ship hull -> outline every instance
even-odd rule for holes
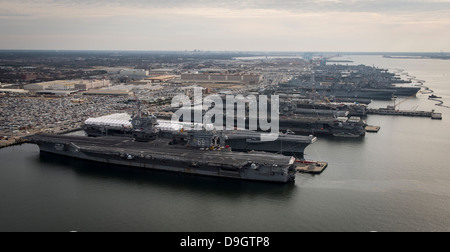
[[[385,100],[392,99],[393,96],[413,96],[417,94],[421,89],[421,87],[388,87],[362,88],[352,90],[343,88],[341,89],[334,89],[330,88],[328,89],[317,87],[316,88],[292,86],[291,88],[295,88],[304,92],[316,92],[322,95],[329,96],[333,96],[337,98],[356,98],[378,100]]]
[[[227,145],[230,145],[234,151],[261,151],[273,153],[278,153],[284,155],[290,156],[294,156],[300,159],[304,158],[305,149],[311,144],[309,143],[302,143],[286,141],[286,142],[281,139],[276,140],[278,141],[264,142],[254,141],[254,142],[243,139],[231,139],[226,141]]]
[[[338,137],[344,135],[352,135],[360,137],[364,137],[366,134],[365,128],[366,124],[361,123],[340,127],[339,122],[333,121],[329,121],[332,119],[326,118],[310,118],[302,117],[300,118],[280,118],[280,130],[284,131],[287,130],[291,130],[297,134],[304,135],[329,135]]]
[[[391,100],[394,94],[394,91],[389,91],[367,90],[364,91],[362,90],[355,91],[357,90],[330,90],[332,91],[326,90],[314,90],[318,93],[322,95],[329,96],[333,96],[337,98],[358,98],[362,99],[381,100]]]
[[[406,96],[408,97],[417,95],[417,93],[422,89],[419,87],[395,87],[391,89],[394,91],[394,95],[397,96]]]
[[[383,89],[369,88],[339,87],[331,88],[333,87],[326,88],[319,86],[303,86],[299,84],[295,83],[296,84],[285,84],[280,87],[285,90],[294,89],[303,93],[317,93],[324,96],[332,96],[338,98],[355,98],[360,99],[383,100],[387,100],[392,99],[396,90],[394,89]]]

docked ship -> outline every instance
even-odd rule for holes
[[[392,89],[385,88],[381,89],[375,88],[365,88],[349,84],[320,84],[308,82],[305,82],[295,78],[293,78],[290,82],[280,85],[280,89],[294,89],[299,92],[304,93],[315,93],[319,94],[323,96],[328,96],[338,98],[356,98],[360,99],[383,100],[389,100],[393,98],[395,94],[396,90]]]
[[[291,110],[296,114],[301,114],[308,115],[312,114],[323,115],[333,115],[337,117],[360,116],[367,116],[367,106],[363,104],[355,103],[344,103],[330,102],[326,103],[316,100],[301,100],[297,101],[293,100],[289,102],[292,106]]]
[[[224,136],[226,145],[231,147],[235,151],[243,152],[258,151],[281,154],[288,156],[293,156],[299,159],[303,159],[306,148],[317,141],[317,138],[312,135],[307,136],[297,135],[293,132],[288,130],[286,134],[281,133],[276,135],[276,140],[266,140],[262,138],[262,133],[258,132],[243,130],[236,130],[234,131],[223,131],[219,133]],[[176,139],[184,138],[185,134],[177,134],[173,136]],[[199,132],[190,132],[191,135],[199,134]],[[200,132],[200,134],[205,134],[205,132]]]
[[[365,128],[368,124],[359,117],[341,117],[333,115],[309,115],[297,114],[291,111],[286,111],[280,106],[280,111],[281,111],[279,119],[279,130],[282,132],[292,132],[298,135],[302,135],[308,137],[312,135],[328,135],[338,137],[364,137],[366,134]],[[245,127],[249,129],[249,119],[248,116],[245,120]],[[166,119],[172,118],[169,112],[162,117]],[[237,121],[235,118],[235,127],[237,127]],[[179,121],[183,121],[182,117]],[[223,120],[225,128],[225,120]]]
[[[280,104],[280,109],[282,112],[280,115],[280,130],[291,130],[297,134],[306,135],[329,135],[337,137],[352,137],[356,138],[365,136],[367,123],[358,116],[353,116],[360,113],[367,114],[367,106],[348,105],[336,106],[332,104],[326,104],[320,105],[313,102],[308,104],[303,102],[293,102],[284,102]],[[352,116],[350,115],[350,111],[352,111]]]
[[[285,90],[292,89],[305,93],[316,93],[330,97],[343,98],[353,98],[379,100],[384,100],[391,99],[395,96],[406,96],[408,97],[416,95],[422,88],[416,86],[406,87],[393,85],[400,83],[411,83],[411,81],[404,81],[399,77],[394,74],[388,72],[388,70],[375,68],[362,65],[356,66],[321,65],[312,69],[308,72],[299,75],[294,77],[286,83],[281,83],[280,88]]]
[[[355,138],[364,137],[366,134],[366,129],[367,123],[359,117],[353,117],[349,118],[345,117],[338,117],[338,118],[327,116],[307,116],[294,115],[290,116],[280,116],[280,130],[291,130],[297,134],[308,135],[310,134],[315,135],[327,135],[337,137],[348,137]]]
[[[104,137],[94,138],[78,136],[48,135],[36,135],[28,137],[28,141],[38,145],[41,151],[73,158],[96,162],[133,167],[209,176],[269,182],[289,183],[295,181],[295,157],[263,152],[255,152],[245,153],[232,151],[232,147],[226,146],[224,134],[192,134],[183,143],[168,139],[158,138],[157,129],[146,127],[155,123],[157,118],[151,117],[141,117],[134,127],[142,129],[134,134],[134,138],[124,137]]]
[[[294,156],[303,160],[305,150],[308,146],[316,142],[317,138],[311,135],[306,136],[300,135],[295,135],[292,131],[286,130],[287,133],[277,135],[277,139],[273,141],[267,141],[261,138],[261,132],[245,130],[237,130],[229,131],[226,130],[218,132],[225,137],[225,145],[229,146],[235,151],[245,152],[252,151],[261,151],[273,153],[277,153],[289,156]],[[132,125],[137,123],[137,119],[132,120],[129,114],[116,114],[97,118],[91,118],[85,121],[84,130],[88,136],[93,137],[111,136],[120,137],[130,137],[134,134],[141,134],[136,132],[137,129]],[[213,125],[205,125],[198,123],[193,123],[173,122],[166,120],[157,120],[154,125],[158,132],[160,138],[170,139],[174,139],[178,142],[186,142],[186,140],[198,133],[205,134],[215,131]],[[136,136],[139,140],[143,138],[142,136]],[[187,128],[194,129],[189,131]]]
[[[384,89],[391,90],[394,92],[394,96],[404,96],[408,97],[417,95],[417,93],[423,88],[419,87],[398,87],[392,86],[394,87],[384,87]]]

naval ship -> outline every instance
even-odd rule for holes
[[[315,93],[319,94],[323,96],[332,96],[338,98],[356,98],[360,99],[383,100],[389,100],[393,98],[395,94],[396,90],[392,89],[385,88],[381,89],[375,88],[364,88],[349,84],[321,84],[303,81],[293,78],[289,83],[280,84],[280,89],[294,89],[301,93]]]
[[[136,129],[133,138],[123,137],[106,137],[94,138],[78,136],[48,135],[36,135],[26,138],[29,142],[37,144],[42,152],[50,153],[84,160],[110,164],[191,174],[228,178],[269,182],[289,183],[295,181],[295,164],[296,160],[294,157],[263,152],[252,152],[248,153],[234,152],[230,146],[226,146],[224,134],[190,134],[188,139],[182,143],[158,137],[158,130],[154,127],[157,121],[155,116],[134,118],[133,123]]]
[[[277,140],[266,140],[262,138],[262,133],[258,132],[243,130],[235,130],[233,131],[222,131],[216,132],[224,136],[225,145],[230,146],[235,151],[243,152],[256,151],[260,151],[280,154],[288,156],[293,156],[300,160],[305,158],[304,157],[305,148],[311,144],[316,143],[317,138],[311,135],[307,136],[295,135],[294,132],[287,130],[286,134],[281,133],[276,135]],[[177,141],[180,139],[185,139],[185,136],[190,134],[194,137],[199,134],[213,134],[213,132],[192,131],[188,133],[181,133],[173,132],[171,137]]]
[[[348,117],[349,114],[345,111],[340,111],[328,113],[327,111],[322,111],[323,113],[318,115],[317,113],[309,112],[309,114],[299,113],[295,105],[288,102],[282,102],[280,105],[279,130],[282,132],[288,132],[309,137],[312,135],[326,135],[345,138],[352,137],[356,138],[365,136],[367,123],[358,116],[352,116]],[[171,119],[173,113],[177,110],[174,108],[167,108],[164,114],[160,114],[158,118],[167,119]],[[250,120],[255,118],[249,112],[247,107],[246,115],[245,118],[240,118],[245,124],[245,128],[250,128]],[[196,112],[204,116],[207,110],[197,111],[194,107],[191,110],[192,115],[190,119],[190,123],[195,123],[195,117],[193,116]],[[227,127],[226,123],[227,119],[224,111],[223,127]],[[239,126],[237,117],[235,117],[234,124],[233,126],[238,128]],[[182,115],[179,121],[185,123]],[[264,131],[258,125],[258,132]],[[259,122],[259,116],[255,119]],[[268,106],[271,107],[270,100]]]
[[[285,130],[289,129],[297,134],[308,135],[310,134],[315,135],[325,135],[337,137],[350,138],[358,138],[366,136],[366,129],[367,123],[359,117],[353,117],[349,118],[345,117],[321,116],[289,115],[291,116],[280,116],[280,130]]]
[[[172,121],[158,119],[153,126],[158,130],[159,138],[171,139],[177,142],[182,143],[191,137],[197,134],[216,134],[220,133],[225,139],[225,145],[229,146],[235,151],[243,152],[254,151],[261,151],[273,153],[277,153],[289,156],[294,156],[299,159],[303,159],[305,150],[310,145],[316,142],[317,138],[311,135],[308,136],[298,135],[288,129],[285,130],[286,133],[281,133],[277,135],[277,139],[273,141],[267,141],[262,138],[260,132],[245,130],[230,130],[216,131],[213,124],[205,125],[198,123],[170,122]],[[133,136],[140,140],[145,139],[145,133],[140,132],[141,125],[136,125],[140,122],[139,117],[133,117],[127,114],[116,114],[97,118],[91,118],[85,121],[84,128],[85,133],[91,137],[113,136],[118,137],[128,137]],[[190,128],[194,130],[184,130]]]
[[[309,72],[296,76],[286,83],[281,83],[280,86],[283,89],[295,89],[305,93],[310,92],[318,93],[322,95],[333,96],[337,98],[363,98],[375,100],[383,100],[392,99],[393,96],[406,96],[408,97],[416,95],[421,89],[421,87],[407,87],[395,86],[396,83],[410,83],[410,81],[403,81],[394,74],[388,72],[388,70],[365,66],[364,65],[354,66],[322,65],[314,68]]]
[[[336,117],[361,116],[367,116],[367,106],[362,104],[356,103],[338,103],[329,101],[324,103],[322,100],[304,99],[290,99],[282,102],[279,106],[283,108],[283,112],[287,111],[291,111],[295,114],[304,115],[332,115]]]
[[[312,103],[311,104],[292,102],[284,102],[280,104],[281,111],[280,118],[280,130],[293,130],[296,134],[307,135],[329,135],[337,137],[349,137],[356,138],[365,136],[367,123],[358,116],[353,116],[362,112],[367,114],[366,106],[355,106],[349,105],[335,106],[331,104],[326,104],[322,105]],[[301,108],[312,105],[308,108]],[[321,109],[313,109],[315,108],[323,108]]]

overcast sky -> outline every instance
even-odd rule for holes
[[[101,50],[190,50],[247,51],[390,51],[427,52],[450,51],[450,0],[399,0],[395,1],[377,0],[242,0],[125,0],[0,0],[0,49]]]

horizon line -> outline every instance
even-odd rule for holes
[[[269,50],[265,51],[259,51],[237,50],[203,50],[199,49],[187,50],[156,50],[122,49],[0,49],[0,52],[24,52],[28,51],[37,52],[186,52],[209,53],[207,52],[215,53],[219,52],[220,53],[291,53],[333,53],[338,54],[349,53],[353,53],[357,54],[362,53],[377,54],[400,53],[428,54],[436,54],[450,53],[445,51],[326,51],[328,50],[320,51],[315,50],[313,51],[278,51],[274,50],[274,51]]]

